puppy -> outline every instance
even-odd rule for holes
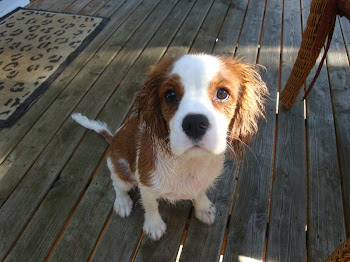
[[[81,125],[104,136],[110,145],[109,155],[107,161],[116,195],[114,206],[116,213],[125,218],[130,215],[133,203],[128,193],[135,186],[139,187],[143,206],[145,210],[144,231],[154,240],[159,240],[166,230],[166,226],[159,213],[157,200],[162,198],[170,201],[183,200],[193,200],[196,217],[204,223],[213,224],[216,214],[216,208],[205,193],[222,171],[225,151],[228,147],[231,154],[237,154],[252,135],[256,133],[258,119],[263,116],[264,108],[263,104],[268,91],[260,76],[253,67],[237,60],[202,54],[197,55],[186,55],[176,60],[170,59],[161,61],[153,67],[144,85],[136,96],[136,114],[131,118],[114,134],[107,128],[106,124],[88,119],[80,114],[73,114],[72,118]]]

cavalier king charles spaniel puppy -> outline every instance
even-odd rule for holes
[[[139,187],[143,207],[145,211],[144,230],[153,240],[159,240],[166,230],[166,226],[159,213],[157,199],[165,199],[170,201],[183,200],[193,200],[195,215],[202,223],[211,224],[215,221],[216,211],[214,204],[208,199],[206,192],[223,170],[225,150],[234,155],[238,153],[251,136],[257,132],[257,120],[263,116],[265,98],[268,93],[266,86],[253,66],[232,58],[225,58],[202,54],[185,55],[178,59],[165,59],[154,65],[144,85],[137,95],[135,105],[136,113],[114,134],[107,128],[106,124],[86,118],[80,114],[73,114],[72,118],[81,125],[104,136],[110,145],[107,161],[116,195],[114,206],[116,213],[122,217],[129,217],[133,203],[128,193],[135,186]]]

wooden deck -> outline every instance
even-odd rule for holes
[[[349,69],[350,23],[342,18],[337,22],[331,47],[321,74],[305,105],[300,101],[289,111],[276,104],[278,91],[284,87],[300,45],[302,29],[308,16],[310,0],[232,0],[148,0],[34,0],[28,8],[68,12],[109,17],[109,22],[103,30],[56,80],[14,127],[0,129],[0,260],[13,261],[135,261],[186,261],[315,261],[323,261],[350,235],[350,73]],[[114,130],[120,126],[132,106],[135,95],[145,78],[149,66],[163,57],[178,56],[190,52],[201,52],[240,57],[246,61],[257,62],[266,67],[261,73],[269,88],[271,98],[266,103],[266,121],[261,121],[258,135],[246,150],[242,161],[238,163],[227,161],[224,174],[210,194],[217,207],[216,223],[208,227],[195,219],[190,202],[186,201],[173,205],[161,202],[160,211],[168,227],[166,234],[160,241],[154,242],[142,233],[143,211],[136,192],[132,192],[134,207],[130,218],[122,219],[112,211],[114,194],[105,160],[107,143],[95,133],[87,131],[72,121],[70,116],[74,111],[104,121]]]

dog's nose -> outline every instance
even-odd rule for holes
[[[198,139],[202,137],[206,132],[209,126],[209,121],[207,117],[203,115],[199,114],[191,114],[186,116],[183,120],[182,126],[183,130],[188,137],[192,139]]]

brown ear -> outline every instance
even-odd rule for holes
[[[161,107],[161,101],[159,95],[159,89],[162,84],[167,78],[172,68],[173,60],[171,59],[163,59],[155,65],[151,67],[151,71],[142,88],[139,92],[136,98],[135,104],[135,108],[138,115],[141,121],[149,131],[153,135],[159,139],[164,141],[168,135],[168,132],[166,124],[162,116]]]
[[[264,102],[269,93],[265,84],[262,80],[254,65],[250,65],[237,60],[227,59],[225,63],[239,80],[240,84],[240,89],[239,96],[237,100],[237,104],[233,118],[231,119],[229,137],[228,135],[229,141],[236,153],[241,151],[244,146],[258,130],[258,120],[264,116]]]

